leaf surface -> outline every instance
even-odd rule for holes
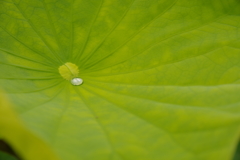
[[[35,135],[24,126],[23,125],[20,120],[12,109],[11,105],[4,94],[0,92],[0,139],[3,140],[9,144],[14,153],[15,153],[21,158],[25,160],[55,160],[59,160],[58,158],[53,152],[47,144],[38,137]],[[3,160],[11,160],[16,159],[11,156],[5,153],[3,153],[0,149],[0,159]]]
[[[211,160],[215,159],[228,160],[232,159],[240,133],[240,2],[236,0],[191,0],[84,0],[0,0],[0,63],[1,67],[0,84],[7,93],[15,107],[16,111],[30,129],[50,144],[63,160],[149,160],[170,160],[174,159],[185,160]],[[80,86],[74,86],[59,74],[58,68],[68,62],[74,64],[79,68],[79,77],[84,80],[84,84]]]
[[[0,160],[18,160],[12,156],[10,156],[10,155],[0,151]]]

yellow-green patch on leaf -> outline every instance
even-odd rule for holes
[[[71,80],[73,78],[78,76],[79,72],[78,66],[72,63],[68,62],[63,65],[59,67],[59,72],[62,77],[67,80]]]

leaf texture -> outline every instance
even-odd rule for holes
[[[0,0],[0,65],[1,69],[0,84],[7,93],[15,107],[15,109],[27,126],[51,146],[63,160],[170,160],[231,160],[236,147],[240,131],[240,1],[234,0],[128,0]],[[84,84],[80,86],[74,86],[59,74],[58,68],[68,62],[75,64],[79,69],[79,76],[84,80]]]
[[[21,121],[17,116],[13,110],[11,105],[8,101],[6,97],[3,93],[0,93],[1,96],[0,101],[0,139],[2,139],[10,145],[14,150],[19,157],[25,160],[34,160],[32,159],[39,160],[59,160],[58,158],[53,152],[47,144],[36,136],[24,126],[22,125]],[[0,151],[0,159],[3,160],[16,160],[15,158],[7,154]]]

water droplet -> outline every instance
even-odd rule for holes
[[[80,78],[73,78],[71,81],[72,84],[75,85],[81,85],[83,82],[84,81]]]

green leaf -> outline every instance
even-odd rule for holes
[[[7,93],[15,107],[16,111],[28,127],[35,133],[50,144],[63,160],[160,160],[216,160],[231,160],[238,142],[240,131],[240,1],[234,0],[112,0],[0,0],[0,65],[1,69],[0,84]],[[74,86],[60,75],[58,68],[67,63],[75,64],[79,69],[79,76],[85,82],[80,86]]]
[[[235,153],[234,158],[233,160],[239,160],[240,158],[240,144],[239,142]]]
[[[3,93],[0,93],[0,137],[1,141],[2,139],[10,145],[19,156],[25,160],[58,160],[58,158],[57,157],[49,147],[49,146],[30,131],[23,126],[20,120],[12,109],[11,105]],[[7,158],[7,155],[0,153],[0,160],[2,156]]]
[[[17,160],[17,159],[10,155],[6,153],[0,151],[0,160]]]
[[[65,64],[59,67],[58,69],[60,74],[63,78],[67,80],[71,80],[73,78],[78,76],[79,72],[78,66],[74,65],[76,64],[69,63],[65,63]]]

